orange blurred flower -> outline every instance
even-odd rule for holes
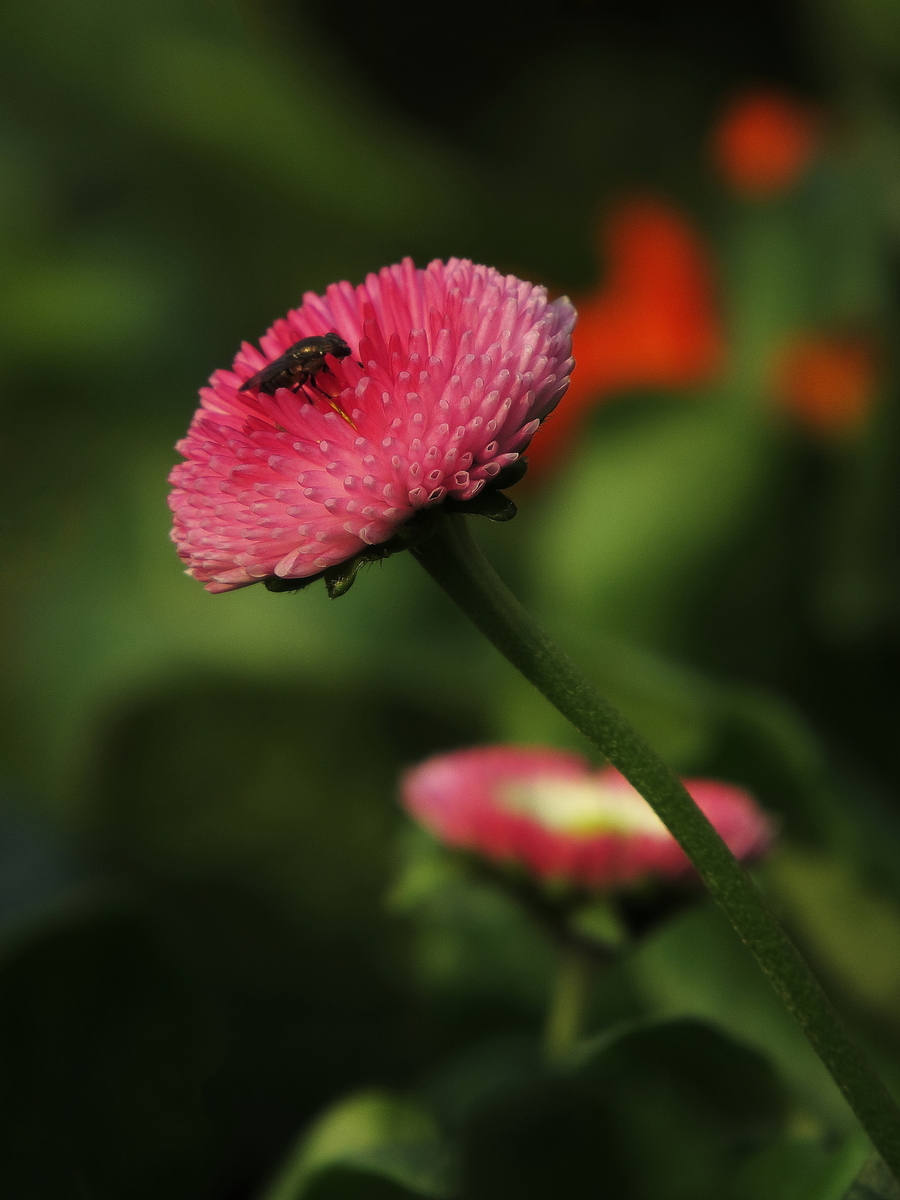
[[[606,280],[596,291],[574,299],[580,315],[573,334],[573,353],[577,364],[566,397],[537,434],[527,452],[532,476],[559,458],[565,446],[572,441],[590,409],[601,399],[621,390],[640,387],[681,387],[707,380],[721,364],[723,349],[722,335],[715,306],[711,262],[707,251],[693,227],[674,208],[657,199],[643,198],[622,202],[600,223],[598,252],[608,264]]]
[[[728,184],[738,193],[748,198],[763,198],[786,190],[798,181],[810,164],[818,138],[818,121],[810,107],[775,90],[761,89],[740,95],[726,107],[712,133],[711,152],[715,165]]]
[[[842,435],[859,428],[864,422],[876,398],[878,387],[878,355],[873,341],[862,336],[806,335],[789,344],[775,363],[775,396],[786,409],[794,413],[807,428],[824,435]]]

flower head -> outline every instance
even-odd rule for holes
[[[580,756],[554,749],[500,745],[474,748],[434,757],[408,772],[402,782],[402,797],[407,811],[448,845],[473,851],[494,862],[522,865],[540,879],[600,891],[623,889],[652,880],[676,880],[691,873],[688,859],[650,807],[616,769],[592,770]],[[733,786],[710,780],[685,780],[689,792],[739,860],[757,857],[767,849],[773,836],[772,825],[746,792]]]
[[[556,406],[568,383],[574,310],[566,299],[549,302],[544,289],[464,260],[436,261],[419,270],[409,258],[354,285],[333,283],[322,296],[306,292],[302,305],[274,324],[257,348],[245,342],[231,369],[215,371],[180,450],[187,460],[172,470],[173,538],[190,574],[216,593],[258,582],[305,581],[383,548],[421,511],[448,502],[457,506],[471,502],[519,459],[542,419]],[[302,340],[334,333],[350,347],[349,355],[322,354],[313,371],[266,371]],[[262,376],[262,385],[248,386],[253,376]]]
[[[725,110],[713,132],[711,150],[714,163],[725,180],[738,194],[754,199],[775,195],[793,186],[805,172],[814,154],[818,137],[818,122],[808,106],[774,89],[758,89],[737,97]]]

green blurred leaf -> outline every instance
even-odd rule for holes
[[[827,24],[828,32],[835,38],[844,38],[850,35],[852,48],[848,55],[848,48],[838,43],[834,50],[843,58],[846,54],[849,63],[855,65],[856,55],[860,50],[875,63],[895,67],[900,57],[900,10],[893,0],[828,0],[816,6]],[[839,22],[834,21],[839,15]]]
[[[860,1130],[854,1130],[836,1147],[824,1144],[820,1139],[794,1134],[763,1150],[740,1169],[728,1194],[730,1200],[844,1200],[848,1183],[854,1178],[869,1150],[869,1143]]]
[[[471,1115],[466,1143],[466,1195],[474,1200],[520,1200],[557,1195],[573,1200],[600,1195],[627,1196],[633,1200],[721,1200],[737,1167],[780,1133],[785,1113],[785,1090],[769,1064],[760,1054],[702,1023],[691,1021],[632,1024],[601,1039],[564,1073],[518,1080],[503,1093],[494,1093]]]
[[[448,154],[441,154],[423,137],[381,118],[374,98],[345,96],[337,82],[341,77],[325,67],[328,49],[309,46],[300,72],[276,44],[217,44],[208,38],[160,30],[139,44],[133,83],[136,111],[143,121],[183,141],[192,148],[215,154],[244,172],[255,185],[275,184],[310,198],[344,221],[364,228],[405,226],[414,239],[425,229],[457,223],[472,206],[465,179]],[[311,30],[307,39],[318,40]]]
[[[427,1079],[420,1089],[430,1110],[434,1112],[444,1128],[456,1133],[465,1128],[484,1106],[523,1087],[530,1086],[547,1071],[540,1040],[535,1035],[507,1032],[471,1043],[445,1063]]]
[[[384,111],[380,99],[351,78],[332,57],[328,39],[309,23],[305,30],[302,63],[288,52],[284,31],[253,18],[238,5],[175,4],[158,0],[131,14],[109,0],[44,0],[36,5],[5,5],[4,31],[28,57],[32,74],[42,75],[71,102],[71,92],[135,131],[131,134],[152,145],[159,137],[183,146],[231,172],[238,171],[248,191],[271,187],[310,200],[345,226],[394,232],[399,226],[414,238],[442,227],[464,228],[475,198],[467,174],[451,152],[437,147],[421,130]],[[296,232],[299,245],[310,235],[304,227]]]
[[[420,830],[412,830],[404,839],[402,868],[389,896],[391,909],[408,917],[415,931],[414,951],[416,972],[429,990],[452,997],[511,1005],[535,1012],[541,1011],[548,994],[555,964],[553,947],[512,897],[498,887],[474,876],[455,856]]]
[[[319,1118],[291,1153],[281,1174],[263,1195],[263,1200],[300,1200],[320,1177],[331,1171],[342,1170],[378,1176],[398,1184],[418,1196],[441,1198],[454,1194],[452,1152],[424,1110],[412,1102],[384,1092],[374,1090],[357,1094],[340,1102]]]
[[[96,368],[97,357],[129,355],[164,325],[166,307],[172,300],[161,292],[159,281],[127,263],[105,260],[95,251],[38,264],[31,262],[21,272],[11,271],[6,274],[0,294],[0,317],[12,345],[21,353],[44,356],[50,346],[55,356],[63,356],[70,362],[86,361]]]
[[[761,422],[734,406],[707,397],[650,411],[605,428],[582,451],[547,500],[533,554],[541,572],[540,610],[565,614],[568,621],[628,639],[634,633],[662,635],[677,608],[677,594],[691,585],[696,572],[733,529],[769,475],[771,448]]]
[[[801,1108],[816,1132],[844,1132],[855,1125],[853,1116],[825,1068],[726,920],[711,902],[672,921],[638,949],[632,961],[637,984],[655,1011],[703,1018],[770,1058],[796,1095]]]
[[[772,1064],[763,1054],[708,1023],[694,1019],[652,1020],[630,1022],[601,1035],[577,1056],[572,1073],[588,1087],[613,1088],[620,1097],[634,1087],[635,1113],[642,1110],[638,1096],[655,1074],[677,1079],[684,1092],[684,1103],[697,1108],[697,1119],[706,1122],[715,1137],[738,1146],[766,1139],[779,1128],[786,1113],[787,1093]],[[686,1119],[683,1112],[673,1120]]]
[[[890,1018],[895,1018],[900,990],[900,912],[887,896],[878,894],[854,869],[851,863],[836,853],[807,850],[794,846],[782,846],[766,869],[778,897],[804,941],[810,945],[817,958],[842,985],[866,1004]]]
[[[900,1185],[894,1175],[877,1155],[873,1154],[869,1159],[847,1192],[843,1200],[900,1200]]]

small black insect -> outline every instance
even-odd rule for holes
[[[321,336],[308,337],[294,344],[282,355],[246,381],[240,388],[241,392],[256,388],[265,393],[273,396],[278,388],[288,388],[296,392],[323,370],[327,370],[325,355],[330,354],[339,359],[349,356],[352,352],[346,342],[336,333],[332,332]]]

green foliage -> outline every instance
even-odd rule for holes
[[[555,1187],[566,1196],[625,1195],[638,1197],[725,1196],[737,1165],[780,1133],[785,1096],[765,1059],[705,1025],[689,1021],[629,1025],[617,1034],[587,1044],[577,1063],[558,1074],[532,1066],[530,1077],[524,1073],[522,1059],[510,1056],[505,1088],[494,1073],[484,1073],[481,1103],[469,1101],[463,1137],[466,1196],[545,1196]]]
[[[868,1143],[862,1134],[849,1135],[836,1146],[823,1144],[821,1140],[799,1133],[792,1133],[755,1155],[737,1172],[733,1186],[735,1200],[769,1197],[773,1200],[844,1200],[848,1183],[856,1174],[868,1150]]]
[[[845,1200],[896,1200],[900,1193],[900,1185],[877,1155],[873,1155],[865,1165],[846,1195]]]
[[[603,440],[590,444],[544,507],[537,552],[544,592],[541,602],[548,612],[563,612],[581,625],[597,625],[628,640],[639,630],[653,634],[652,620],[677,617],[679,589],[691,586],[699,569],[731,531],[757,490],[765,486],[771,466],[760,424],[728,404],[712,404],[699,398],[688,403],[651,409],[644,417],[609,429]],[[661,592],[669,597],[664,607],[657,601]]]
[[[327,1195],[328,1175],[342,1172],[370,1176],[399,1185],[403,1192],[441,1200],[453,1194],[450,1150],[425,1112],[411,1103],[385,1093],[369,1091],[352,1096],[330,1109],[317,1120],[291,1155],[282,1173],[264,1196],[264,1200],[297,1200],[306,1195]]]
[[[769,868],[777,893],[801,936],[831,976],[838,978],[843,988],[858,995],[860,1001],[892,1019],[900,986],[900,918],[895,903],[868,885],[854,870],[850,863],[832,856],[785,848]]]
[[[488,881],[474,878],[470,870],[423,833],[413,832],[404,839],[405,863],[388,897],[391,910],[411,918],[415,930],[416,968],[424,985],[448,996],[498,1003],[517,1003],[527,1011],[540,1012],[548,993],[553,966],[553,953],[545,938],[510,896]]]
[[[706,1018],[767,1055],[791,1084],[799,1107],[818,1132],[846,1129],[851,1118],[842,1099],[826,1071],[723,917],[710,905],[681,916],[637,952],[635,966],[638,982],[655,1011]]]

